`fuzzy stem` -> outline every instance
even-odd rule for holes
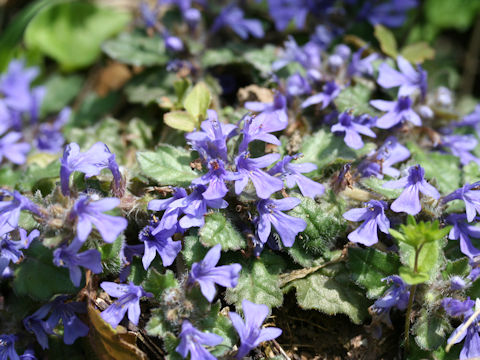
[[[413,303],[415,292],[417,287],[417,283],[411,287],[410,292],[409,300],[406,314],[405,325],[405,346],[408,350],[409,342],[410,319]],[[418,261],[420,252],[422,249],[424,244],[421,244],[419,248],[415,249],[416,250],[414,263],[414,267],[413,271],[416,275],[418,272]]]
[[[410,291],[408,306],[406,314],[405,325],[405,346],[408,350],[409,342],[410,320],[411,312],[412,310],[414,297],[417,285],[413,285]]]

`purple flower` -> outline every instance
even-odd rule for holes
[[[264,35],[264,31],[262,25],[260,21],[255,19],[245,19],[243,10],[233,4],[224,8],[218,17],[216,18],[211,30],[212,32],[216,32],[221,28],[228,26],[240,37],[245,40],[250,35],[257,38],[262,38]]]
[[[182,330],[180,334],[180,342],[175,351],[181,355],[185,360],[190,352],[190,360],[216,360],[216,358],[201,345],[214,346],[219,345],[224,340],[221,336],[211,333],[204,333],[195,328],[188,320],[183,320],[182,325]]]
[[[65,140],[60,129],[65,125],[69,118],[71,113],[71,108],[65,107],[59,114],[56,120],[52,123],[42,123],[39,127],[38,134],[36,135],[35,142],[37,148],[42,151],[51,153],[55,153],[59,152],[62,148]]]
[[[237,127],[232,124],[223,124],[218,121],[218,117],[216,111],[212,110],[207,110],[207,119],[201,123],[201,131],[195,131],[187,134],[186,137],[192,147],[192,149],[196,151],[207,161],[211,159],[220,159],[226,162],[227,160],[227,147],[226,142],[234,133]]]
[[[291,247],[295,240],[296,235],[306,229],[307,223],[302,219],[284,214],[282,211],[290,210],[300,204],[301,200],[293,197],[276,200],[269,199],[265,200],[261,200],[257,203],[257,207],[259,214],[257,229],[258,237],[262,243],[266,243],[271,232],[271,229],[272,223],[285,247]]]
[[[82,337],[88,335],[89,327],[82,322],[76,315],[76,313],[86,313],[86,308],[85,303],[75,302],[64,302],[69,296],[57,296],[52,302],[52,312],[49,318],[46,320],[47,324],[47,329],[54,329],[61,319],[62,320],[64,331],[64,343],[68,345],[73,344],[78,337]]]
[[[179,52],[184,50],[184,46],[182,40],[178,37],[166,34],[164,37],[165,47],[168,51],[175,52]]]
[[[33,349],[26,349],[24,353],[20,356],[20,360],[37,360]]]
[[[108,308],[101,313],[101,317],[115,329],[128,311],[128,318],[134,325],[138,325],[139,318],[141,313],[140,306],[140,298],[145,296],[148,297],[153,297],[152,293],[145,292],[141,286],[136,286],[132,281],[128,285],[124,284],[119,284],[112,282],[102,282],[100,285],[107,294],[118,299],[111,304]]]
[[[159,11],[158,4],[152,9],[147,2],[142,2],[139,7],[140,12],[142,19],[144,23],[147,28],[152,28],[156,26]]]
[[[282,330],[276,327],[262,328],[262,324],[268,315],[269,309],[266,305],[260,304],[256,304],[244,299],[242,302],[242,309],[244,313],[245,323],[237,313],[231,312],[229,314],[232,322],[240,338],[241,344],[236,357],[237,359],[241,359],[262,342],[274,339],[281,335]]]
[[[463,315],[469,311],[475,305],[474,301],[470,300],[470,297],[467,297],[468,300],[462,301],[448,297],[442,300],[442,306],[448,315],[452,317],[458,317]]]
[[[393,136],[389,136],[385,141],[378,151],[377,160],[381,161],[382,167],[382,173],[390,176],[395,177],[399,175],[400,171],[392,167],[395,164],[404,161],[410,157],[410,151],[404,146],[399,143],[397,139]]]
[[[10,192],[9,191],[0,189],[0,198],[5,194],[12,197],[12,199],[8,201],[0,201],[0,236],[9,232],[17,228],[20,215],[21,210],[27,210],[37,215],[41,215],[39,208],[35,204],[25,197],[21,195],[18,191]]]
[[[96,227],[105,242],[112,243],[128,225],[127,220],[121,217],[103,214],[103,212],[111,210],[118,206],[120,202],[117,198],[105,198],[100,200],[94,201],[87,196],[81,196],[76,201],[72,209],[70,216],[73,219],[77,218],[77,236],[80,241],[84,242],[92,230],[92,224]]]
[[[465,126],[470,126],[474,128],[476,130],[477,134],[480,134],[480,104],[478,104],[475,108],[473,112],[465,116],[462,121],[455,123],[454,125],[458,127]]]
[[[144,268],[147,269],[155,257],[157,252],[162,259],[163,265],[165,267],[170,266],[174,261],[181,249],[182,248],[181,241],[173,241],[171,237],[164,235],[163,231],[157,232],[154,236],[152,233],[154,229],[153,225],[148,225],[142,229],[139,235],[139,240],[144,242],[145,248],[142,260]]]
[[[292,62],[296,62],[303,66],[305,69],[312,70],[317,73],[321,63],[321,56],[322,48],[315,41],[310,41],[302,47],[298,46],[295,40],[292,36],[289,36],[287,41],[284,43],[285,48],[281,57],[272,63],[272,70],[277,71]]]
[[[425,181],[424,176],[425,170],[419,165],[408,168],[408,175],[398,180],[389,181],[383,184],[383,187],[388,188],[405,188],[401,194],[391,205],[391,209],[396,212],[405,212],[411,215],[415,215],[420,212],[421,208],[419,193],[420,192],[437,200],[440,196],[439,192],[431,185]]]
[[[464,321],[462,323],[451,335],[447,341],[447,343],[451,343],[456,344],[464,340],[464,344],[460,354],[460,360],[466,360],[479,357],[480,355],[480,337],[478,333],[480,331],[480,327],[478,323],[478,316],[474,320],[465,331],[456,338],[460,330],[463,329],[465,324],[474,313],[473,306],[474,308],[474,302],[467,299],[463,305],[459,304],[455,304],[453,313],[457,316],[461,316],[460,311],[463,310]]]
[[[39,117],[40,107],[43,101],[43,99],[46,93],[46,88],[44,87],[36,87],[31,90],[31,99],[29,113],[30,111],[30,122],[33,124],[37,122]]]
[[[134,256],[142,256],[144,252],[144,248],[145,248],[144,244],[130,245],[124,243],[120,253],[120,257],[123,267],[119,275],[119,279],[122,283],[126,281],[131,272],[131,265]]]
[[[308,2],[307,0],[268,0],[269,9],[270,15],[274,21],[277,31],[282,31],[286,29],[291,20],[294,20],[297,30],[303,28],[305,23],[306,17],[309,11]]]
[[[20,240],[16,241],[11,239],[11,233],[4,234],[0,238],[0,275],[4,272],[10,263],[17,263],[23,256],[22,249],[27,249],[32,241],[39,236],[39,231],[35,229],[27,236],[26,230],[19,228]]]
[[[417,0],[388,0],[382,3],[368,1],[364,3],[359,15],[360,18],[365,18],[373,25],[382,24],[388,27],[398,27],[404,24],[406,19],[406,12],[419,5]]]
[[[177,232],[178,228],[178,218],[182,213],[182,209],[186,206],[176,206],[172,208],[170,206],[175,200],[187,198],[187,192],[182,188],[174,188],[173,196],[169,198],[165,199],[161,199],[151,200],[148,205],[148,210],[159,211],[165,211],[161,219],[156,226],[154,231],[152,231],[152,235],[156,235],[160,231],[166,232],[167,230],[170,236]]]
[[[442,146],[450,149],[451,153],[459,158],[462,165],[466,165],[472,161],[473,161],[480,165],[480,159],[469,152],[472,151],[476,148],[478,142],[474,135],[450,135],[442,137]]]
[[[316,182],[301,174],[304,173],[309,173],[317,169],[316,165],[311,163],[291,164],[291,161],[301,158],[302,154],[298,154],[293,156],[285,155],[283,159],[273,166],[268,172],[271,175],[281,174],[282,179],[284,179],[288,188],[292,188],[297,184],[303,196],[314,198],[318,195],[322,195],[325,189],[323,185]]]
[[[382,63],[379,68],[378,84],[385,88],[400,87],[398,95],[399,97],[412,95],[418,89],[424,99],[427,91],[427,72],[419,65],[417,65],[417,72],[413,67],[408,60],[405,59],[401,56],[397,56],[397,64],[400,72],[391,68],[387,63]]]
[[[376,108],[387,113],[380,117],[377,121],[376,126],[383,129],[389,129],[404,121],[410,122],[417,127],[423,125],[419,116],[412,108],[412,100],[407,96],[403,97],[399,97],[397,101],[373,100],[369,101],[371,105]]]
[[[362,125],[355,121],[355,118],[347,112],[344,112],[339,115],[338,123],[332,126],[331,129],[332,132],[340,132],[344,133],[344,140],[347,146],[354,149],[358,149],[362,148],[364,144],[360,135],[358,134],[363,134],[367,136],[375,138],[376,135],[368,126]]]
[[[267,199],[275,192],[281,190],[283,187],[283,182],[281,179],[272,176],[259,169],[267,167],[279,159],[280,155],[278,154],[268,154],[258,158],[250,158],[250,153],[244,152],[237,157],[236,160],[237,171],[240,175],[235,184],[235,189],[237,196],[241,193],[247,185],[250,178],[256,190],[257,196],[262,199]]]
[[[477,212],[480,213],[480,190],[479,192],[480,181],[472,184],[466,184],[462,187],[456,190],[443,198],[443,202],[446,203],[450,201],[459,199],[464,201],[466,209],[466,213],[468,222],[472,222],[475,217]]]
[[[450,280],[450,289],[454,291],[463,289],[466,287],[466,283],[464,279],[459,276],[453,276]]]
[[[69,188],[69,182],[70,174],[75,171],[84,172],[86,178],[99,175],[102,169],[108,168],[110,164],[112,154],[106,145],[101,142],[96,142],[87,152],[82,153],[77,143],[71,143],[65,147],[63,156],[60,161],[61,163],[60,176],[62,192],[65,196],[70,193]]]
[[[357,75],[362,76],[366,76],[370,77],[373,76],[374,71],[373,67],[372,62],[379,58],[379,56],[377,53],[373,53],[362,59],[362,55],[366,47],[362,47],[352,55],[352,58],[347,70],[348,76],[352,77]]]
[[[395,164],[404,161],[410,157],[410,151],[404,146],[400,144],[394,136],[389,136],[384,143],[374,154],[373,159],[366,160],[359,165],[359,170],[364,177],[375,176],[378,178],[382,179],[384,174],[394,177],[398,177],[400,175],[400,171],[392,167]]]
[[[372,200],[364,204],[365,208],[359,208],[351,209],[342,215],[344,218],[350,221],[364,221],[359,227],[348,235],[348,239],[353,242],[362,244],[368,246],[370,246],[378,242],[377,227],[384,233],[388,234],[390,226],[389,220],[383,211],[389,207],[384,201]]]
[[[475,238],[480,239],[480,228],[473,225],[469,225],[465,220],[467,218],[465,214],[449,214],[446,220],[449,224],[453,225],[449,233],[448,238],[452,240],[460,240],[460,246],[461,252],[467,256],[472,259],[480,255],[480,250],[473,246],[471,239],[471,237]]]
[[[80,266],[90,269],[94,274],[98,274],[102,272],[101,255],[99,251],[95,249],[87,250],[79,254],[78,252],[84,243],[76,238],[75,238],[69,246],[63,246],[56,249],[53,253],[53,261],[56,266],[69,268],[70,279],[75,287],[81,286],[80,285],[82,274]]]
[[[287,94],[290,96],[298,96],[311,93],[311,89],[310,85],[306,79],[301,75],[297,72],[289,77],[287,80],[287,85],[286,83],[287,90]]]
[[[242,130],[243,137],[239,148],[239,152],[243,152],[248,150],[248,145],[255,140],[259,140],[270,144],[279,145],[282,143],[276,137],[270,133],[273,132],[280,131],[286,128],[288,121],[287,117],[283,118],[280,114],[284,112],[276,113],[278,112],[271,112],[265,111],[256,116],[248,116],[244,118],[244,126]]]
[[[301,106],[303,108],[309,107],[309,106],[322,103],[321,109],[325,109],[339,94],[341,90],[334,81],[326,82],[322,89],[322,92],[311,96],[304,101]]]
[[[14,60],[9,63],[7,71],[0,79],[0,94],[3,95],[5,103],[9,108],[18,112],[26,112],[30,110],[32,99],[30,87],[31,83],[37,76],[39,72],[38,68],[34,67],[30,68],[24,68],[24,61],[20,60]]]
[[[276,92],[273,103],[251,102],[246,102],[244,105],[246,109],[259,113],[255,118],[251,119],[251,125],[250,123],[247,129],[247,123],[248,117],[245,122],[243,131],[244,137],[248,135],[250,138],[248,140],[243,139],[240,151],[245,151],[246,149],[245,145],[256,139],[264,141],[268,143],[278,144],[278,140],[273,140],[271,135],[267,140],[263,138],[265,133],[283,130],[288,126],[287,101],[285,96],[278,92]]]
[[[220,258],[221,250],[221,245],[217,244],[209,250],[202,261],[193,264],[188,280],[188,283],[191,287],[196,281],[200,286],[201,292],[210,303],[213,299],[216,293],[215,284],[216,284],[226,287],[235,287],[238,282],[239,274],[242,268],[240,264],[233,264],[220,266],[216,266]]]
[[[379,321],[385,323],[387,326],[392,327],[390,316],[390,312],[392,308],[396,308],[400,310],[405,310],[407,306],[410,293],[408,285],[397,275],[393,275],[381,280],[392,284],[392,286],[385,292],[383,296],[376,300],[372,307],[372,312]],[[378,339],[381,335],[381,328],[377,328],[375,332]]]
[[[1,335],[0,336],[0,360],[8,360],[6,359],[15,360],[20,360],[19,356],[15,350],[15,342],[18,338],[14,335],[7,334],[3,334]]]
[[[202,227],[205,221],[204,218],[208,207],[218,209],[227,207],[228,203],[222,199],[206,200],[203,196],[203,194],[206,190],[205,186],[201,185],[197,185],[193,190],[191,194],[173,201],[169,206],[169,209],[173,210],[179,208],[185,214],[177,224],[183,229],[187,229],[193,227]],[[156,234],[158,228],[153,232]]]
[[[211,160],[208,164],[209,171],[201,177],[193,180],[192,183],[194,185],[209,185],[207,189],[203,194],[204,199],[209,200],[222,199],[227,194],[228,190],[225,184],[225,181],[229,181],[238,180],[241,175],[225,170],[223,161],[219,159],[214,159],[216,160]]]
[[[46,349],[49,347],[48,342],[48,334],[54,334],[53,329],[49,327],[47,322],[44,320],[52,309],[53,305],[53,301],[43,305],[43,306],[31,315],[26,317],[23,321],[24,326],[29,332],[34,334],[39,344],[41,345],[42,349]]]
[[[20,165],[26,163],[26,157],[31,148],[29,144],[25,142],[18,142],[22,138],[22,134],[18,132],[9,132],[0,139],[0,164],[4,157],[15,164]]]

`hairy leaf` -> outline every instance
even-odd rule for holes
[[[22,264],[15,270],[15,274],[13,282],[13,287],[17,294],[24,296],[29,296],[39,301],[48,301],[54,294],[63,293],[74,293],[76,289],[71,282],[68,269],[62,268],[58,268],[53,263],[52,252],[35,240],[26,252],[26,258]]]
[[[101,53],[101,45],[105,40],[119,32],[127,24],[130,19],[129,13],[119,11],[111,7],[101,7],[85,1],[74,1],[57,4],[43,9],[30,21],[25,33],[25,42],[28,47],[42,52],[58,61],[64,69],[71,70],[91,65]]]
[[[211,247],[217,244],[221,244],[224,251],[229,250],[238,250],[246,247],[246,240],[223,214],[219,212],[207,215],[205,218],[205,225],[201,228],[199,233],[200,237],[200,242],[207,247]]]
[[[350,280],[348,274],[342,265],[338,264],[333,270],[325,273],[320,271],[310,275],[305,278],[292,281],[285,290],[287,293],[293,286],[296,290],[296,294],[298,305],[304,309],[315,309],[330,315],[335,315],[339,313],[347,315],[354,323],[359,324],[365,319],[368,313],[367,310],[369,303],[362,291],[354,284]]]
[[[348,259],[347,266],[351,272],[352,279],[359,285],[367,290],[367,298],[376,298],[382,295],[388,287],[388,284],[384,281],[382,279],[397,273],[400,263],[398,255],[392,252],[384,253],[372,248],[360,249],[362,248],[348,248]]]
[[[423,309],[419,318],[416,320],[415,325],[412,330],[415,335],[415,341],[422,349],[431,351],[435,350],[445,343],[447,337],[450,333],[452,329],[448,320],[439,314]]]
[[[137,153],[137,159],[143,174],[154,180],[160,185],[185,186],[190,185],[191,181],[197,177],[198,177],[197,173],[191,169],[190,164],[192,160],[190,152],[184,149],[175,147],[168,145],[160,145],[155,152],[150,151]]]
[[[143,66],[164,65],[168,60],[163,40],[157,36],[150,37],[139,32],[124,32],[114,39],[109,40],[104,43],[102,48],[105,53],[113,59],[123,63],[135,66]]]
[[[237,309],[241,308],[241,304],[242,300],[246,299],[254,303],[260,304],[264,304],[270,307],[276,307],[281,305],[283,301],[283,293],[279,286],[279,277],[272,267],[267,266],[261,258],[252,260],[246,264],[242,264],[242,268],[237,286],[234,288],[228,288],[225,297],[227,302],[235,305]]]

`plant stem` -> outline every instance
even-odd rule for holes
[[[410,320],[411,312],[412,310],[414,297],[417,285],[413,285],[410,291],[410,293],[408,305],[406,314],[405,325],[405,345],[406,349],[408,349],[409,343],[409,338]]]
[[[408,350],[409,342],[410,317],[413,305],[413,302],[417,286],[417,284],[411,286],[409,300],[406,314],[405,325],[405,346]],[[423,244],[421,244],[419,248],[415,249],[416,253],[415,254],[414,267],[413,271],[416,275],[418,272],[418,261],[420,252],[423,248]]]

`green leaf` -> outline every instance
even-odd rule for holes
[[[101,97],[94,93],[89,93],[83,100],[79,108],[75,113],[70,125],[73,125],[77,128],[98,124],[98,121],[111,111],[120,99],[119,93],[115,92],[110,92],[107,96]],[[117,142],[118,144],[118,137]]]
[[[148,69],[133,77],[127,84],[124,89],[127,96],[128,101],[132,103],[136,103],[144,105],[155,103],[164,108],[171,108],[175,103],[176,99],[175,90],[171,85],[176,79],[176,75],[166,71],[162,68],[155,67],[155,68]]]
[[[335,98],[334,102],[337,107],[339,112],[351,111],[353,115],[358,115],[369,114],[373,116],[377,116],[378,112],[369,105],[369,101],[371,96],[372,90],[365,86],[361,84],[356,84],[356,85],[348,87],[341,91],[339,95]]]
[[[204,246],[211,247],[215,246],[217,244],[221,244],[223,251],[232,250],[238,250],[246,247],[246,241],[244,237],[231,223],[221,212],[216,212],[205,217],[205,224],[199,231],[200,241]]]
[[[162,294],[167,288],[174,287],[178,286],[178,283],[173,272],[171,270],[167,270],[165,274],[161,274],[154,268],[150,267],[148,271],[145,279],[142,284],[145,291],[150,292],[156,297],[160,299]]]
[[[44,302],[48,301],[53,295],[60,293],[73,293],[78,290],[73,285],[69,277],[69,271],[65,268],[56,267],[53,263],[52,252],[36,240],[25,253],[26,258],[19,267],[15,270],[15,274],[13,282],[13,288],[18,295],[25,296],[29,296],[39,301]]]
[[[406,283],[410,285],[414,285],[423,283],[428,281],[429,279],[429,275],[428,273],[420,272],[415,273],[413,270],[408,267],[402,266],[399,269],[399,274],[405,282]]]
[[[463,167],[463,182],[461,183],[467,183],[471,184],[477,181],[480,177],[480,168],[478,164],[472,161],[471,162]]]
[[[152,127],[140,118],[132,118],[128,123],[127,132],[129,136],[129,141],[138,149],[144,149],[148,147],[153,141],[153,134]]]
[[[344,140],[340,137],[333,135],[329,130],[322,129],[313,134],[305,136],[302,140],[302,145],[300,151],[304,156],[296,163],[304,163],[308,162],[316,164],[318,168],[309,175],[314,178],[322,176],[322,170],[326,167],[333,164],[344,164],[353,161],[358,158],[371,152],[375,147],[373,143],[367,143],[361,150],[354,150],[345,145]]]
[[[375,25],[374,34],[380,45],[381,50],[387,55],[393,58],[396,58],[398,53],[396,40],[392,32],[382,25],[378,24],[379,25]]]
[[[362,248],[348,248],[348,259],[347,266],[351,272],[351,277],[355,283],[366,289],[368,298],[377,298],[383,294],[387,289],[389,285],[384,281],[382,279],[394,274],[398,273],[398,269],[400,264],[399,257],[393,252],[385,253],[372,248],[360,249]]]
[[[336,240],[345,233],[347,225],[346,221],[341,215],[341,211],[337,204],[327,201],[325,197],[320,198],[319,203],[310,198],[298,195],[297,197],[301,199],[301,203],[287,214],[304,220],[307,224],[306,230],[298,236],[293,246],[287,250],[294,260],[302,266],[307,267],[318,265],[330,256],[330,248],[332,248]]]
[[[168,331],[168,326],[164,317],[164,311],[160,308],[156,308],[158,309],[153,309],[151,314],[149,320],[145,326],[146,333],[150,336],[156,336],[161,338],[165,336],[169,330]]]
[[[467,30],[473,23],[473,22],[480,10],[480,4],[478,1],[462,0],[427,0],[424,5],[426,19],[429,24],[439,28],[454,28],[461,31]]]
[[[207,49],[201,58],[201,62],[204,68],[206,68],[221,65],[225,65],[237,63],[243,61],[242,59],[235,55],[232,49],[225,47],[214,49]]]
[[[201,83],[196,84],[193,89],[189,92],[185,98],[184,103],[185,108],[193,117],[199,121],[205,119],[207,110],[209,107],[211,100],[211,96],[210,92],[208,88],[204,83],[200,82]]]
[[[458,276],[465,277],[470,274],[471,269],[468,258],[463,258],[453,261],[447,261],[447,263],[445,269],[442,273],[442,276],[444,280],[448,280],[449,278],[453,276]]]
[[[101,43],[123,29],[130,19],[129,13],[119,11],[110,7],[100,7],[85,1],[75,1],[58,4],[42,9],[30,22],[25,33],[25,42],[28,48],[37,49],[58,61],[64,69],[69,70],[86,67],[92,64],[101,53]]]
[[[106,144],[109,148],[116,156],[117,161],[121,161],[126,149],[121,141],[119,141],[121,134],[120,122],[113,118],[109,117],[100,121],[96,120],[96,125],[83,129],[75,127],[71,128],[67,136],[70,142],[77,142],[84,152],[97,142],[101,141]]]
[[[443,316],[435,312],[429,311],[425,308],[421,310],[421,314],[417,320],[412,330],[415,335],[415,340],[419,347],[425,350],[433,351],[437,349],[445,343],[447,336],[451,333],[452,328],[448,320]]]
[[[281,305],[283,301],[283,293],[279,286],[279,277],[271,267],[267,267],[262,258],[257,259],[253,259],[248,263],[244,265],[243,264],[238,283],[236,287],[227,289],[225,298],[228,303],[235,304],[236,308],[240,310],[242,300],[246,299],[257,304],[264,304],[270,307],[277,307]]]
[[[181,252],[183,258],[185,262],[190,267],[194,262],[198,262],[202,260],[208,251],[208,249],[202,245],[200,241],[198,236],[189,235],[184,237],[184,246]]]
[[[428,282],[434,280],[437,276],[443,263],[443,256],[442,249],[444,245],[444,241],[437,241],[424,244],[418,256],[417,273],[426,275],[420,275],[427,278],[420,282]],[[400,267],[400,274],[407,283],[412,280],[414,277],[413,271],[415,262],[415,249],[411,246],[403,242],[399,242],[400,256],[401,262],[407,267],[402,270]],[[415,281],[419,281],[420,277],[413,279]],[[403,275],[406,275],[405,279]]]
[[[162,65],[166,64],[169,58],[166,53],[163,40],[157,36],[150,37],[144,33],[138,32],[124,32],[114,39],[109,40],[104,43],[102,47],[103,51],[111,58],[123,63],[135,66],[147,66]]]
[[[16,185],[18,181],[21,176],[20,172],[12,170],[12,169],[5,164],[4,166],[3,164],[1,169],[0,167],[0,183],[3,186],[13,189]]]
[[[334,315],[341,313],[349,316],[352,321],[357,324],[361,324],[368,314],[367,309],[369,304],[363,292],[354,284],[349,279],[348,273],[340,263],[327,275],[320,271],[304,278],[292,281],[286,289],[286,292],[293,287],[296,289],[296,295],[297,301],[300,307],[306,310],[313,309],[321,311],[329,315]]]
[[[360,179],[360,184],[369,190],[378,194],[382,195],[385,199],[392,200],[397,198],[402,193],[402,189],[392,189],[384,188],[383,185],[388,180],[379,179],[375,176],[371,176]]]
[[[183,131],[188,132],[192,131],[196,128],[198,123],[196,119],[189,113],[184,111],[175,111],[169,112],[164,114],[163,120],[165,124],[172,128]]]
[[[203,331],[201,332],[207,332],[214,333],[221,336],[223,339],[222,343],[218,345],[211,351],[213,355],[219,357],[223,355],[233,347],[237,341],[238,338],[235,330],[229,318],[221,313],[221,304],[219,300],[216,304],[212,305],[210,310],[206,316],[203,316],[197,327]]]
[[[401,55],[406,59],[412,63],[416,64],[417,63],[422,63],[426,60],[432,60],[435,56],[435,51],[428,43],[424,42],[420,42],[411,44],[404,47],[401,51]]]
[[[277,58],[276,47],[270,44],[268,44],[260,49],[256,48],[242,52],[243,58],[255,68],[259,71],[262,76],[267,77],[272,71],[272,64]]]
[[[437,183],[437,187],[440,192],[444,194],[447,194],[457,189],[461,186],[461,171],[458,157],[452,155],[439,153],[440,152],[426,152],[416,144],[412,142],[407,143],[407,145],[412,154],[414,161],[422,166],[425,170],[425,177],[428,179],[435,179]]]
[[[137,152],[137,159],[143,174],[154,180],[160,185],[185,186],[183,187],[189,186],[192,180],[198,177],[197,173],[191,169],[190,162],[193,160],[190,152],[184,149],[175,147],[168,145],[160,145],[155,152]]]
[[[23,175],[19,180],[17,184],[19,190],[28,192],[33,191],[36,186],[41,180],[48,179],[58,178],[60,170],[60,163],[58,160],[54,160],[47,165],[46,166],[42,166],[37,163],[30,164],[26,171]],[[47,195],[45,194],[42,192],[43,195]]]
[[[83,80],[80,75],[63,76],[56,74],[49,78],[45,83],[46,93],[41,105],[41,112],[42,116],[49,114],[56,113],[60,111],[72,101],[79,92],[83,84]]]

